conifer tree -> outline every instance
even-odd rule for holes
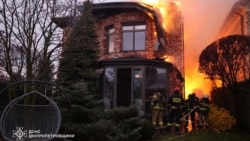
[[[83,140],[79,138],[83,131],[83,126],[89,123],[91,123],[97,120],[101,109],[102,101],[98,97],[98,74],[96,71],[97,68],[99,43],[97,41],[97,35],[94,27],[95,23],[95,19],[91,12],[92,5],[91,1],[88,0],[83,3],[83,10],[80,16],[76,18],[75,24],[71,31],[70,35],[63,49],[59,63],[58,74],[58,82],[69,96],[65,97],[59,94],[54,98],[60,108],[62,117],[62,121],[61,132],[64,132],[66,128],[68,133],[75,134],[76,138],[72,139],[76,141]],[[67,122],[70,118],[70,124]],[[70,103],[67,103],[69,99]]]
[[[95,23],[95,19],[91,12],[92,4],[93,3],[88,0],[84,2],[83,9],[81,16],[76,20],[76,24],[72,30],[70,35],[62,52],[58,70],[58,81],[63,87],[67,87],[74,83],[82,81],[87,82],[88,88],[91,94],[92,92],[96,93],[98,81],[98,75],[96,71],[98,59],[99,48],[99,44],[97,40],[97,35],[94,27]]]

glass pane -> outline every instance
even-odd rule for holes
[[[109,51],[108,49],[109,53],[114,52],[114,35],[113,34],[109,36],[109,44],[108,42],[109,46]]]
[[[140,117],[141,116],[145,115],[144,114],[144,106],[142,92],[142,70],[140,69],[133,69],[133,87],[132,85],[133,89],[133,103],[139,110]]]
[[[147,67],[146,70],[145,82],[146,92],[145,91],[146,107],[148,102],[149,104],[154,91],[156,90],[159,91],[166,99],[166,95],[167,79],[167,73],[166,69],[162,68],[152,67]],[[146,111],[146,115],[147,114],[151,111]],[[166,107],[166,106],[167,105],[163,106]],[[164,111],[166,111],[165,109]]]
[[[106,69],[105,67],[104,83],[104,105],[106,109],[113,108],[114,92],[114,86],[115,72],[113,67],[107,67]]]
[[[139,116],[142,117],[145,113],[145,112],[144,108],[145,110],[144,105],[143,99],[136,99],[134,100],[133,101],[133,105],[135,105],[139,110]]]
[[[159,43],[158,40],[155,44],[155,46],[154,50],[157,51],[159,48]]]
[[[135,32],[135,50],[145,50],[145,31],[140,31],[142,32]]]
[[[135,25],[135,29],[146,29],[146,25]]]
[[[146,99],[150,99],[150,98],[152,95],[153,91],[157,89],[158,90],[162,92],[162,94],[166,95],[165,94],[167,83],[167,78],[166,69],[151,67],[147,67],[146,70],[146,76],[145,80],[146,90]]]
[[[146,100],[145,103],[145,114],[152,114],[151,101],[152,100]]]
[[[112,29],[109,29],[108,33],[110,34],[114,33],[114,28],[110,28]]]
[[[133,26],[123,26],[123,31],[126,30],[133,30]]]
[[[134,69],[133,72],[133,99],[141,99],[142,97],[142,70],[140,69]]]
[[[133,50],[133,33],[131,32],[124,32],[123,35],[123,51],[128,51]]]

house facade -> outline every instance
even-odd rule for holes
[[[231,35],[243,35],[250,36],[250,1],[248,0],[237,0],[239,1],[235,2],[227,16],[223,24],[218,32],[216,39],[217,40],[224,37]],[[246,57],[246,62],[248,62],[248,63],[245,70],[240,75],[239,80],[242,81],[246,80],[250,78],[250,49],[248,46],[248,54]]]
[[[98,3],[93,5],[92,10],[97,19],[95,27],[97,32],[100,45],[100,61],[99,59],[101,76],[101,92],[104,99],[106,108],[113,108],[119,106],[123,106],[127,107],[135,104],[141,111],[141,115],[151,115],[150,105],[152,93],[156,90],[161,92],[167,99],[172,92],[174,88],[178,87],[182,90],[184,85],[183,54],[184,56],[182,29],[182,25],[180,11],[177,10],[177,5],[170,3],[171,11],[175,12],[175,17],[172,18],[172,28],[167,32],[163,26],[163,22],[154,8],[154,7],[146,4],[134,2],[114,2],[110,3]],[[65,30],[68,30],[68,26],[55,22]],[[68,34],[63,35],[67,39]],[[168,61],[169,57],[172,59]],[[80,6],[80,12],[82,7]]]
[[[217,39],[230,35],[238,34],[239,35],[250,35],[250,1],[248,0],[237,0],[239,1],[235,2],[233,6],[227,16],[217,35]]]

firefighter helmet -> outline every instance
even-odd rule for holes
[[[204,98],[209,98],[209,95],[208,94],[204,94],[203,97]]]

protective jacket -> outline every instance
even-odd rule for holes
[[[168,103],[168,105],[171,110],[179,109],[179,110],[184,108],[184,100],[180,94],[179,93],[175,93],[169,98]]]
[[[195,94],[190,94],[188,98],[185,102],[185,107],[187,111],[191,111],[195,106],[199,106],[199,98],[194,95]]]
[[[154,92],[151,103],[151,107],[156,110],[164,110],[164,98],[161,93],[157,92]]]
[[[208,112],[209,108],[209,104],[211,103],[209,99],[210,98],[201,98],[200,103],[200,109],[198,109],[202,112]]]

